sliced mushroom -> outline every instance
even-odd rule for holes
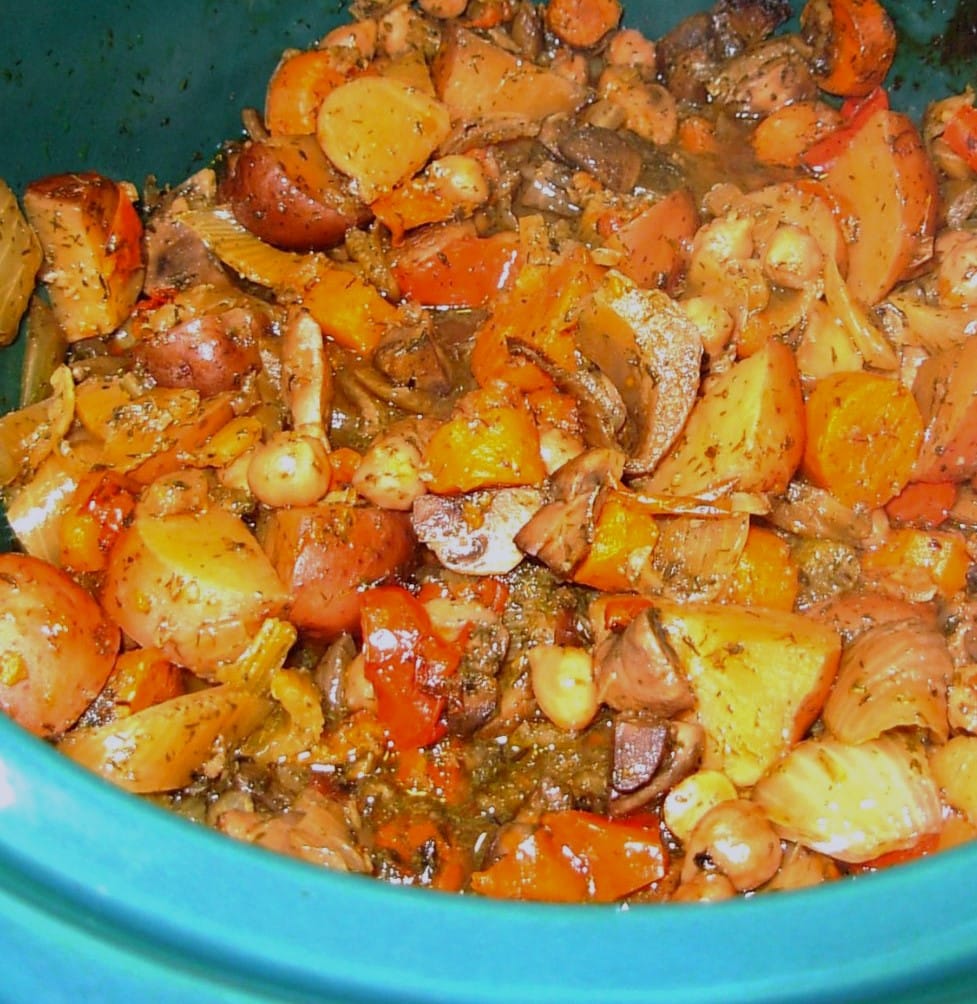
[[[610,190],[625,193],[633,191],[642,170],[642,157],[638,150],[618,131],[594,125],[585,124],[566,130],[557,140],[558,151],[572,166],[588,172]]]
[[[766,115],[780,107],[799,101],[811,100],[818,95],[818,89],[799,39],[787,36],[769,39],[727,62],[706,85],[711,98],[735,116],[752,118]]]
[[[612,787],[619,793],[628,794],[650,783],[659,769],[665,754],[669,736],[669,727],[667,721],[631,714],[622,714],[615,718],[613,748]]]
[[[543,494],[537,489],[526,486],[473,492],[462,496],[448,497],[427,494],[416,499],[413,504],[412,523],[416,537],[433,551],[442,565],[450,570],[478,575],[504,574],[517,566],[524,556],[515,541],[516,536],[543,504]]]
[[[488,721],[496,712],[499,702],[500,686],[497,678],[508,650],[510,636],[508,631],[501,623],[488,621],[474,625],[467,642],[465,656],[457,672],[448,680],[446,722],[449,731],[456,735],[469,736]]]
[[[530,359],[550,376],[560,390],[571,395],[577,402],[582,432],[588,445],[595,447],[613,447],[618,445],[627,421],[627,410],[618,388],[595,364],[578,353],[575,365],[570,369],[563,368],[536,349],[518,339],[509,339],[509,347],[512,352]]]
[[[597,365],[615,387],[626,407],[628,419],[620,444],[628,455],[625,472],[637,476],[651,471],[676,440],[695,402],[700,382],[703,350],[701,332],[674,300],[659,290],[643,290],[619,273],[611,271],[581,312],[577,335],[579,350]]]
[[[622,792],[614,788],[608,810],[612,816],[625,815],[651,802],[669,790],[698,767],[703,752],[704,732],[700,725],[693,723],[676,720],[666,723],[667,737],[661,758],[648,782],[628,792]],[[614,763],[617,764],[618,750],[615,744]],[[649,738],[649,746],[653,745],[655,739]],[[619,736],[616,729],[614,744]],[[653,729],[654,725],[647,726]]]
[[[144,245],[146,256],[146,274],[143,290],[145,295],[202,285],[226,285],[229,280],[221,265],[209,252],[198,235],[175,218],[188,210],[211,206],[215,200],[217,184],[214,172],[209,168],[199,172],[165,195],[148,219],[144,231]]]
[[[655,609],[650,607],[635,617],[623,632],[611,635],[600,643],[595,652],[595,674],[600,700],[615,709],[651,712],[667,719],[695,705],[693,693],[659,624]]]
[[[540,508],[517,534],[516,543],[523,551],[536,557],[559,575],[568,576],[585,556],[591,544],[594,523],[602,489],[619,481],[623,468],[623,457],[617,450],[591,449],[572,459],[555,473],[551,482],[551,500]]]

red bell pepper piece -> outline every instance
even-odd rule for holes
[[[946,126],[942,137],[951,150],[963,159],[971,170],[977,171],[977,107],[971,106],[963,106],[957,110]]]
[[[414,749],[429,745],[442,737],[446,730],[440,719],[447,700],[439,691],[445,679],[456,671],[461,655],[460,650],[437,635],[423,605],[408,591],[398,586],[381,586],[363,593],[361,611],[365,673],[376,694],[378,716],[394,746],[400,750]]]
[[[801,165],[816,173],[822,173],[849,145],[854,137],[876,112],[890,108],[887,92],[882,87],[878,87],[862,98],[849,98],[842,104],[841,111],[843,125],[808,148],[800,157]]]

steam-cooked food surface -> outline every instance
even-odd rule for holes
[[[351,20],[272,67],[263,109],[244,109],[245,134],[224,143],[211,166],[164,193],[81,170],[35,181],[18,197],[0,184],[0,341],[27,315],[23,408],[0,418],[0,485],[19,552],[0,556],[0,705],[14,720],[111,782],[230,836],[328,868],[473,896],[570,902],[706,902],[827,882],[935,852],[977,836],[977,501],[977,281],[977,113],[971,91],[934,103],[919,126],[890,107],[885,82],[897,39],[877,0],[808,0],[792,33],[783,0],[721,0],[655,40],[626,25],[618,0],[356,0]]]

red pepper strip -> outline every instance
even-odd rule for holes
[[[971,170],[977,171],[977,108],[970,106],[964,106],[959,109],[946,125],[942,137],[951,150],[963,159]]]
[[[841,113],[844,124],[814,144],[801,155],[800,160],[801,165],[816,173],[823,173],[838,156],[848,147],[855,136],[876,112],[889,109],[888,94],[882,87],[878,87],[863,98],[849,98],[842,104]]]
[[[428,255],[404,255],[394,266],[393,271],[404,297],[426,306],[464,308],[477,308],[489,302],[514,276],[520,252],[517,234],[499,233],[486,237],[463,235],[431,249]]]
[[[501,842],[502,855],[484,871],[474,873],[471,882],[474,891],[490,897],[557,902],[612,902],[662,879],[668,867],[668,856],[662,842],[657,819],[644,816],[627,819],[610,819],[587,811],[568,810],[542,814],[539,829],[525,837],[514,830],[506,833]]]
[[[368,591],[362,596],[361,617],[365,674],[375,691],[378,717],[383,724],[393,745],[400,750],[414,749],[429,745],[442,737],[446,731],[440,720],[446,703],[446,698],[437,694],[438,687],[457,669],[461,652],[436,634],[424,606],[406,590],[397,586],[383,586]]]

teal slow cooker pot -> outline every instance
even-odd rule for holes
[[[977,847],[958,849],[897,869],[809,890],[712,905],[631,908],[543,906],[454,897],[331,873],[224,838],[113,789],[2,718],[0,727],[0,1000],[14,1002],[230,1001],[575,1002],[889,1002],[977,1001]],[[220,2],[175,0],[164,6],[139,2],[66,4],[49,0],[8,0],[0,44],[0,106],[5,124],[0,173],[15,189],[44,174],[82,168],[139,181],[148,174],[174,183],[210,159],[220,139],[239,133],[241,106],[260,105],[265,82],[283,47],[305,46],[342,18],[338,7],[315,0]],[[977,67],[974,3],[890,1],[903,43],[893,76],[895,102],[918,115],[928,98],[960,89]],[[637,1],[628,8],[628,21],[657,36],[700,5]],[[0,356],[4,411],[16,405],[19,354],[16,348]]]

